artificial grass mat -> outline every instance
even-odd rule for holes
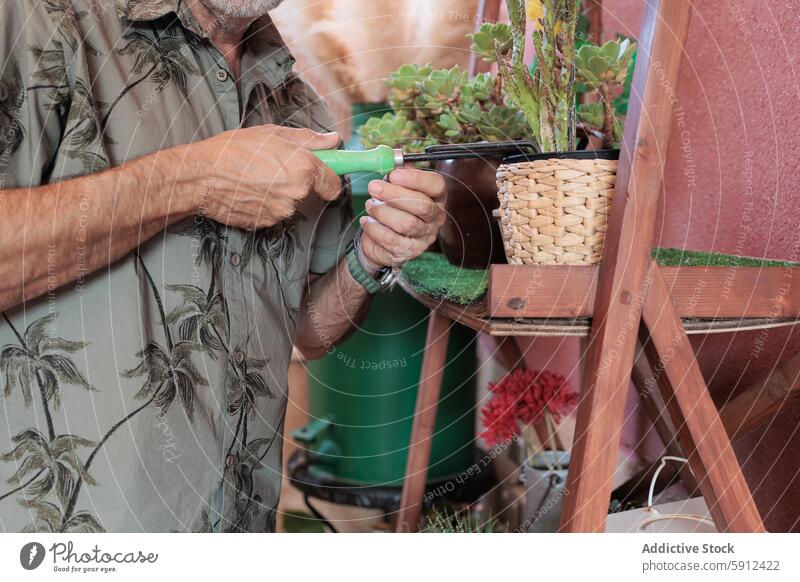
[[[738,267],[794,267],[800,265],[800,263],[717,253],[685,250],[681,249],[655,247],[653,251],[653,258],[662,266],[715,266]]]
[[[404,278],[415,292],[454,302],[463,305],[467,305],[480,299],[486,294],[488,286],[488,269],[467,269],[450,264],[444,256],[438,253],[427,252],[416,259],[407,263],[402,270]],[[683,250],[670,248],[654,248],[653,256],[661,266],[716,266],[739,267],[785,267],[800,266],[798,263],[715,253]]]
[[[488,269],[469,269],[450,264],[444,256],[438,253],[426,252],[416,259],[408,262],[403,269],[403,277],[415,292],[425,295],[429,295],[464,305],[475,302],[485,295],[488,287]]]

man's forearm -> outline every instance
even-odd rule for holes
[[[174,222],[191,215],[195,210],[197,197],[187,176],[189,172],[175,172],[185,161],[182,157],[183,150],[176,148],[155,153],[99,173],[29,189],[0,190],[0,310],[8,309],[109,265]]]
[[[295,345],[307,359],[315,359],[331,352],[333,346],[347,338],[365,318],[371,302],[371,295],[350,274],[345,256],[339,263],[337,267],[310,285],[301,314],[296,327]]]

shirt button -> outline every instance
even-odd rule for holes
[[[230,256],[230,262],[234,267],[238,267],[240,265],[241,261],[241,257],[239,254],[235,253]]]
[[[224,82],[228,80],[229,76],[228,72],[224,69],[223,68],[219,68],[216,72],[216,76],[217,78],[220,82]]]
[[[245,355],[243,351],[239,350],[236,350],[233,355],[235,362],[240,364],[244,362],[245,358]]]
[[[227,467],[232,467],[235,462],[235,456],[230,454],[226,456],[226,458],[225,463]]]

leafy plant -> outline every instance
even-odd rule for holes
[[[507,0],[510,23],[484,23],[478,31],[469,35],[472,51],[485,61],[498,64],[498,77],[483,73],[471,78],[459,68],[434,69],[429,65],[404,64],[388,78],[389,102],[395,112],[371,119],[360,129],[362,142],[367,147],[385,144],[415,153],[437,143],[466,143],[534,138],[545,152],[575,150],[576,128],[601,138],[607,148],[621,140],[622,123],[615,111],[612,93],[616,87],[624,86],[635,54],[635,44],[628,39],[612,40],[600,46],[576,40],[580,0]],[[534,59],[530,64],[525,59],[526,26],[529,19],[533,22]],[[599,94],[600,102],[576,105],[577,90]],[[623,114],[626,101],[618,104]]]
[[[404,65],[391,75],[388,82],[390,104],[395,111],[380,118],[371,118],[360,130],[362,142],[366,147],[384,144],[415,152],[437,143],[467,143],[519,139],[530,133],[522,111],[508,103],[499,80],[487,72],[471,78],[458,67],[447,69],[434,69],[429,66]]]
[[[586,44],[577,51],[575,64],[583,82],[588,84],[597,90],[605,85],[622,85],[626,79],[629,65],[632,59],[636,46],[628,38],[616,40],[610,40],[601,47],[596,45]]]
[[[496,62],[497,58],[497,54],[505,55],[511,51],[513,39],[510,26],[505,23],[483,23],[479,31],[468,36],[472,42],[472,51],[480,58],[490,63]]]
[[[590,44],[583,45],[577,52],[575,66],[581,79],[590,89],[599,91],[602,109],[602,117],[598,118],[595,112],[584,111],[583,122],[601,128],[604,144],[610,145],[621,140],[621,126],[615,116],[612,94],[613,88],[625,84],[636,47],[628,38],[607,41],[602,47]],[[588,119],[592,119],[592,123],[588,123]]]
[[[364,146],[370,148],[380,144],[388,145],[394,148],[401,148],[408,152],[422,152],[427,146],[437,144],[436,140],[425,135],[426,133],[418,123],[407,118],[404,113],[387,113],[380,117],[370,118],[360,129],[361,140]]]
[[[396,112],[403,113],[407,109],[413,109],[420,92],[418,88],[418,83],[429,76],[433,69],[430,65],[425,65],[421,66],[413,64],[403,65],[396,71],[391,74],[388,82],[389,88],[389,103]]]
[[[479,31],[471,35],[473,52],[488,62],[497,62],[503,86],[514,105],[521,109],[542,151],[565,151],[574,149],[579,113],[576,106],[576,86],[583,82],[589,90],[599,92],[604,109],[599,118],[592,106],[583,111],[582,122],[603,137],[604,145],[611,146],[616,140],[617,123],[611,97],[612,89],[625,83],[635,49],[634,43],[627,39],[609,41],[601,47],[587,42],[576,50],[576,27],[581,3],[577,0],[507,0],[510,24],[483,24]],[[525,58],[526,28],[528,19],[533,21],[534,60],[530,65]]]
[[[583,127],[587,133],[603,139],[604,144],[611,145],[619,143],[622,137],[622,122],[614,113],[613,105],[609,116],[609,109],[604,102],[590,102],[592,103],[581,104],[578,108],[578,119],[579,125]],[[610,133],[608,128],[612,128]]]

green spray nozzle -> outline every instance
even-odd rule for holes
[[[338,175],[342,175],[361,172],[374,172],[383,175],[387,174],[404,162],[402,152],[385,145],[381,145],[373,149],[367,150],[317,150],[312,152]]]

